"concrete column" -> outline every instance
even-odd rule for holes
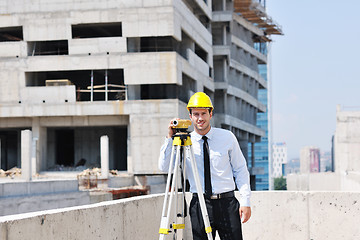
[[[101,172],[102,178],[103,178],[107,179],[109,174],[109,137],[105,135],[103,137],[102,135],[100,140],[101,150]]]
[[[33,152],[32,167],[32,171],[33,175],[41,171],[46,169],[47,157],[47,128],[41,126],[40,122],[40,118],[36,117],[34,117],[32,121],[32,127],[33,145],[34,147]]]
[[[0,141],[0,170],[1,168],[1,152],[2,154],[1,147],[1,138]]]
[[[28,130],[25,130],[21,131],[21,164],[22,178],[26,180],[26,181],[30,181],[32,177],[31,165],[32,153],[32,131]]]
[[[128,134],[127,145],[127,170],[129,173],[133,173],[134,171],[134,167],[132,155],[132,142],[131,138],[132,134],[132,127],[131,129],[132,124],[128,124],[127,129]],[[129,119],[129,122],[131,122],[131,119]]]
[[[228,82],[227,75],[228,74],[227,71],[227,61],[225,57],[223,60],[223,80],[224,82]]]
[[[223,37],[222,41],[223,45],[227,45],[227,36],[226,25],[224,25],[223,28],[223,34],[222,39]]]
[[[36,175],[37,171],[37,165],[38,153],[37,149],[38,143],[38,139],[39,138],[35,137],[33,139],[32,137],[31,147],[32,145],[31,156],[31,176],[32,176]]]

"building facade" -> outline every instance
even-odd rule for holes
[[[317,147],[312,146],[302,147],[300,154],[300,172],[303,173],[309,173],[320,172],[320,149]]]
[[[261,129],[265,131],[265,135],[261,138],[260,142],[256,142],[254,145],[254,167],[252,167],[253,173],[255,177],[255,182],[256,190],[269,190],[269,173],[273,169],[269,169],[269,163],[270,159],[269,157],[269,153],[271,154],[269,147],[269,119],[268,96],[268,89],[258,89],[258,98],[260,102],[266,106],[266,112],[257,112],[257,126]],[[265,64],[258,65],[260,74],[267,82],[267,65]],[[257,43],[257,47],[261,50],[266,54],[267,53],[265,44],[262,44],[261,48],[259,48],[261,45]],[[252,152],[251,150],[252,146],[251,142],[248,146],[250,150],[248,154],[249,154],[249,159],[252,159]]]
[[[285,170],[287,162],[288,162],[287,157],[287,148],[286,143],[277,143],[273,144],[273,151],[272,149],[273,158],[272,156],[273,162],[272,164],[273,168],[273,172],[272,174],[273,178],[277,178],[286,175]]]
[[[251,15],[264,12],[256,2],[256,10],[252,9],[251,1],[214,0],[210,1],[194,0],[132,1],[125,0],[115,1],[106,0],[66,1],[52,0],[35,3],[23,0],[15,2],[8,0],[0,0],[0,116],[1,168],[21,167],[21,131],[31,129],[33,150],[33,168],[36,173],[55,169],[59,166],[76,166],[79,162],[88,167],[100,167],[100,137],[106,134],[109,138],[109,168],[136,174],[158,174],[157,161],[160,147],[166,134],[169,119],[176,117],[187,118],[186,104],[190,96],[197,91],[203,91],[211,97],[215,107],[213,125],[231,130],[238,139],[246,157],[248,142],[255,143],[265,136],[265,131],[256,126],[256,113],[266,111],[266,106],[258,100],[258,89],[267,89],[267,83],[259,73],[258,64],[267,64],[266,55],[255,49],[254,44],[269,41],[268,35],[278,34],[277,26],[266,22],[261,26],[249,20]]]

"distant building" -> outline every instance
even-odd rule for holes
[[[304,147],[301,149],[300,158],[300,169],[301,173],[307,173],[320,172],[320,149],[316,147],[312,146],[306,146],[308,147]]]
[[[334,139],[334,146],[335,168],[335,172],[349,176],[353,175],[353,180],[359,182],[360,168],[360,107],[356,108],[350,108],[350,107],[341,109],[341,107],[337,105],[337,116],[336,129]]]
[[[360,191],[360,150],[359,146],[360,140],[360,108],[342,108],[337,105],[336,120],[336,130],[332,140],[333,144],[331,153],[333,161],[327,164],[336,166],[332,168],[334,172],[314,173],[316,165],[318,153],[317,148],[311,151],[311,147],[306,147],[301,150],[301,158],[300,160],[301,170],[300,174],[287,176],[287,184],[288,190],[301,191]],[[320,170],[322,167],[320,163]]]
[[[300,159],[298,158],[294,158],[290,160],[288,160],[288,161],[285,168],[285,173],[286,175],[295,173],[299,173],[300,171]]]
[[[330,151],[326,152],[321,152],[320,157],[320,172],[325,172],[332,171],[332,156]]]
[[[272,176],[275,178],[280,177],[285,175],[285,169],[287,162],[287,148],[286,143],[276,143],[274,144],[273,145],[273,172]]]

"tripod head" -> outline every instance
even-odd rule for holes
[[[175,120],[174,119],[172,128],[175,130],[176,134],[179,133],[188,133],[187,131],[188,127],[192,124],[190,120],[180,119],[179,120]]]

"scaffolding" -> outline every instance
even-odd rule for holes
[[[262,1],[248,0],[234,0],[234,6],[235,12],[239,13],[240,15],[250,22],[253,23],[260,28],[264,30],[266,36],[267,35],[283,35],[282,29],[281,26],[276,23],[271,17],[266,14],[265,8],[261,2]],[[262,40],[268,41],[272,40],[266,37]]]

